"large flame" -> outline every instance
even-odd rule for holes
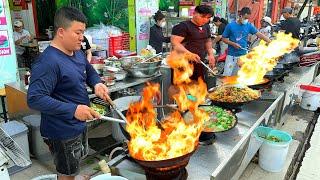
[[[167,59],[169,65],[174,69],[174,83],[180,91],[173,97],[177,103],[180,111],[189,110],[193,116],[193,120],[185,122],[179,111],[175,111],[162,120],[160,125],[156,122],[157,115],[153,105],[153,98],[159,96],[159,84],[154,84],[148,83],[146,87],[143,90],[141,101],[130,104],[127,114],[128,123],[126,128],[129,133],[131,138],[128,144],[130,154],[136,159],[150,161],[158,161],[178,157],[192,152],[197,145],[199,136],[203,128],[203,121],[208,118],[207,113],[202,110],[198,109],[198,105],[204,102],[207,92],[207,87],[203,80],[199,78],[198,82],[193,82],[188,78],[192,75],[193,67],[189,62],[190,55],[182,55],[172,52]],[[187,95],[192,95],[195,99],[191,100],[187,98]]]
[[[238,73],[238,77],[237,81],[241,84],[248,85],[256,84],[262,82],[264,76],[267,72],[272,70],[277,64],[278,58],[285,54],[290,52],[299,45],[299,39],[292,38],[291,34],[286,34],[282,32],[279,32],[274,40],[271,41],[268,45],[262,40],[260,44],[247,54],[239,58],[242,65]]]

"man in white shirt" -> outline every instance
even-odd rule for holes
[[[14,33],[13,31],[14,40],[16,47],[16,52],[18,55],[22,55],[24,52],[24,48],[20,46],[23,43],[27,43],[30,39],[31,41],[31,36],[29,32],[27,30],[23,29],[23,23],[20,21],[18,20],[14,22]]]
[[[272,22],[270,17],[266,16],[261,20],[261,25],[262,25],[261,29],[259,31],[263,34],[269,38],[271,38],[272,34],[271,35],[272,31]]]
[[[31,40],[31,36],[29,32],[27,30],[23,29],[23,22],[18,20],[13,23],[14,27],[14,30],[13,35],[16,49],[16,53],[17,57],[18,67],[23,67],[24,59],[23,55],[25,51],[25,48],[19,45],[29,42]]]

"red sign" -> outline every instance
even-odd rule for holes
[[[315,6],[317,7],[314,7],[313,15],[319,14],[320,12],[320,6]]]

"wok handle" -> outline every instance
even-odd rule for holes
[[[120,117],[122,119],[126,122],[127,122],[127,119],[126,118],[122,113],[117,107],[108,94],[106,98],[107,101],[112,107]]]
[[[109,104],[113,107],[115,107],[115,104],[112,100],[108,94],[106,98],[106,99]]]
[[[104,116],[100,116],[100,118],[95,118],[91,120],[87,120],[86,122],[88,122],[95,121],[99,119],[107,121],[116,122],[126,124],[126,121],[119,119],[111,117]]]
[[[214,75],[217,73],[215,72],[208,66],[203,62],[201,61],[199,62],[206,68]]]
[[[100,119],[103,120],[115,122],[126,124],[126,121],[119,119],[105,116],[101,116]]]

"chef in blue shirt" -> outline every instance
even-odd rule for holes
[[[238,63],[239,57],[248,53],[247,49],[248,47],[248,35],[251,34],[255,34],[258,38],[262,39],[268,43],[272,41],[256,29],[256,27],[248,21],[249,18],[251,14],[251,11],[249,7],[244,7],[239,11],[239,16],[237,20],[230,23],[226,26],[224,31],[222,35],[222,39],[224,43],[228,44],[228,53],[226,59],[223,76],[229,76],[236,75],[239,69]]]
[[[105,100],[108,95],[108,88],[102,83],[100,78],[94,69],[89,63],[84,53],[80,50],[83,39],[86,26],[86,17],[78,9],[67,7],[63,7],[56,11],[54,19],[54,38],[48,48],[40,55],[32,66],[30,83],[27,96],[27,101],[30,108],[37,110],[41,112],[41,121],[40,130],[45,142],[53,155],[56,169],[60,179],[73,179],[79,174],[80,160],[82,156],[86,154],[87,147],[86,124],[86,120],[90,120],[101,116],[89,107],[90,103],[86,87],[86,84],[94,88],[94,91],[97,96]],[[87,175],[82,177],[89,179]]]

